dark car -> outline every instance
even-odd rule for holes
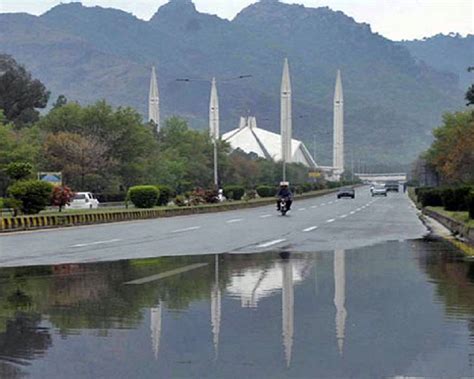
[[[392,191],[395,192],[399,192],[399,182],[397,181],[388,181],[385,183],[385,187],[387,191],[388,192]]]
[[[337,198],[339,199],[343,197],[349,197],[353,199],[355,198],[355,190],[352,188],[343,188],[339,190],[337,194]]]

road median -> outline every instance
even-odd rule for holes
[[[94,211],[72,214],[66,212],[57,214],[31,215],[12,217],[0,217],[0,233],[55,228],[78,226],[151,219],[190,215],[197,214],[222,212],[241,209],[252,208],[274,204],[275,198],[263,198],[249,201],[239,201],[195,206],[177,207],[168,207],[148,209],[125,209],[105,211]],[[321,196],[336,192],[337,188],[319,191],[309,192],[301,195],[297,195],[295,199],[304,199]]]

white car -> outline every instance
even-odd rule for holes
[[[372,189],[371,187],[371,193],[372,197],[375,196],[387,196],[387,190],[385,186],[386,185],[382,185],[378,184],[379,185],[375,185]]]
[[[92,193],[88,192],[76,192],[73,200],[69,206],[67,206],[67,209],[97,209],[99,206],[99,201],[94,197]]]

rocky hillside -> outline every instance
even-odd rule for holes
[[[437,125],[443,111],[462,107],[464,102],[456,75],[416,59],[408,48],[372,32],[369,25],[357,23],[345,14],[325,8],[309,8],[281,3],[275,0],[263,0],[244,9],[231,21],[198,12],[190,0],[172,0],[157,11],[150,21],[144,21],[122,11],[97,7],[85,7],[78,3],[61,4],[39,17],[22,14],[0,14],[0,52],[11,54],[45,83],[55,96],[65,94],[69,99],[89,103],[104,98],[115,105],[129,105],[146,114],[147,95],[151,65],[157,65],[164,116],[183,115],[197,128],[206,128],[210,84],[205,81],[213,76],[218,78],[222,115],[223,131],[237,127],[239,116],[250,113],[255,115],[260,126],[277,131],[279,127],[279,91],[283,58],[289,57],[294,92],[295,136],[305,140],[312,152],[316,140],[317,160],[322,164],[330,164],[332,145],[332,97],[337,68],[342,69],[346,109],[346,126],[347,160],[363,161],[366,165],[383,164],[394,168],[406,165],[431,142],[431,129]],[[253,78],[241,80],[226,80],[244,74],[251,74]],[[188,83],[175,80],[184,77],[204,80]]]

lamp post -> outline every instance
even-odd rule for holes
[[[220,137],[219,126],[219,105],[217,87],[217,81],[215,77],[211,79],[205,79],[179,78],[175,81],[182,82],[204,82],[211,83],[210,103],[209,110],[209,130],[213,145],[213,161],[214,181],[214,185],[217,191],[219,188],[218,165],[218,155],[217,144]],[[252,75],[240,75],[235,77],[220,79],[219,82],[223,83],[252,77]]]

